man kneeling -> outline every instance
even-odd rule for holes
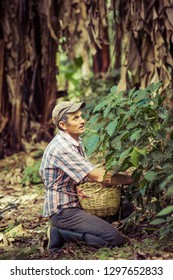
[[[77,194],[76,186],[81,183],[89,182],[100,182],[106,185],[112,184],[131,184],[132,181],[130,176],[116,178],[110,176],[110,174],[105,175],[105,169],[95,167],[85,156],[84,150],[82,146],[80,135],[85,131],[85,122],[83,118],[81,109],[85,106],[84,102],[73,103],[73,102],[64,101],[56,105],[52,113],[53,122],[59,129],[59,131],[45,149],[40,168],[40,173],[45,186],[44,217],[50,217],[52,225],[49,231],[49,252],[57,252],[63,245],[65,242],[82,241],[89,245],[99,248],[105,246],[111,247],[121,245],[123,242],[123,236],[118,230],[109,223],[101,218],[90,214],[85,211],[80,207]]]

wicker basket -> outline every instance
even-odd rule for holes
[[[101,183],[86,183],[84,184],[80,184],[77,188],[78,195],[80,204],[81,206],[85,211],[100,217],[103,217],[116,214],[118,210],[120,205],[121,191],[121,187],[117,186],[103,187]]]

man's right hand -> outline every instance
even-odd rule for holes
[[[97,182],[102,183],[104,180],[105,174],[105,170],[103,168],[99,168],[95,167],[90,173],[89,171],[88,177],[91,182]]]

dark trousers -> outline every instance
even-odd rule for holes
[[[118,246],[122,244],[123,242],[123,237],[121,233],[119,231],[106,221],[101,218],[98,217],[90,214],[79,208],[73,207],[71,208],[65,209],[59,214],[53,214],[50,218],[52,225],[62,229],[64,229],[83,234],[83,239],[86,244],[99,248],[99,247],[108,246],[106,247]]]

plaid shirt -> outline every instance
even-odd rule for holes
[[[71,137],[70,135],[60,131],[52,140],[48,145],[44,152],[40,168],[40,174],[44,183],[45,187],[45,200],[44,205],[43,216],[47,217],[52,215],[54,213],[59,213],[62,209],[70,207],[78,207],[79,205],[76,189],[76,185],[87,181],[86,175],[95,167],[85,158],[84,150],[81,145],[81,141],[78,142]]]

